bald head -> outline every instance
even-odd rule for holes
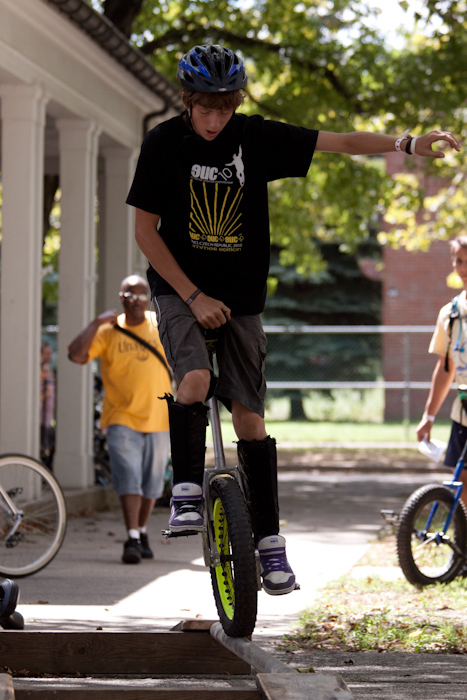
[[[144,286],[147,291],[148,289],[148,284],[146,280],[142,277],[138,275],[130,275],[124,279],[121,283],[120,291],[123,292],[127,291],[129,288],[137,286]]]

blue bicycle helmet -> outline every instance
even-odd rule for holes
[[[242,60],[233,52],[229,49],[219,45],[196,45],[178,62],[177,77],[183,88],[189,91],[211,93],[236,91],[245,87],[247,83],[247,74]]]

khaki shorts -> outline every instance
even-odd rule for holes
[[[267,342],[259,315],[235,316],[221,328],[217,345],[218,378],[214,391],[215,395],[228,406],[231,400],[237,401],[254,413],[264,417],[264,401],[266,393],[266,385],[264,370]],[[178,386],[187,372],[199,369],[207,369],[214,373],[206,345],[204,332],[187,305],[176,295],[163,295],[154,300],[158,322],[159,334],[169,363],[174,373]]]

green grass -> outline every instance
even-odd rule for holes
[[[401,423],[380,423],[340,421],[319,421],[299,422],[266,420],[266,426],[269,434],[275,437],[278,442],[328,442],[332,443],[341,442],[412,442],[416,445],[416,427],[417,423],[413,422],[406,426]],[[441,440],[448,442],[450,430],[450,422],[441,420],[436,423],[431,436]],[[222,413],[222,427],[225,444],[237,440],[229,417]]]
[[[283,645],[289,649],[309,649],[360,651],[390,651],[418,653],[424,652],[443,653],[467,653],[467,631],[464,624],[467,601],[467,589],[464,579],[458,579],[448,585],[440,584],[419,590],[408,584],[405,580],[387,581],[375,576],[362,579],[343,579],[327,585],[316,603],[301,613],[298,625],[284,640]]]
[[[363,391],[351,390],[335,390],[328,392],[313,391],[303,395],[303,409],[308,420],[302,421],[290,420],[291,403],[288,397],[274,398],[274,391],[266,404],[266,426],[270,435],[275,437],[278,442],[350,442],[412,442],[416,444],[416,427],[421,416],[417,416],[410,422],[396,421],[384,422],[384,390],[377,389]],[[433,430],[433,437],[448,442],[450,430],[450,421],[446,419],[438,419]],[[236,440],[228,412],[222,407],[221,416],[225,444]]]

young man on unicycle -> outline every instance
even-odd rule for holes
[[[213,373],[202,330],[222,327],[217,349],[219,376],[213,392],[230,407],[238,442],[238,457],[248,482],[255,539],[260,554],[263,589],[272,596],[288,593],[295,589],[295,577],[286,557],[285,540],[279,533],[276,441],[266,433],[264,418],[266,341],[260,318],[265,302],[270,249],[267,182],[286,177],[305,177],[315,151],[355,154],[375,154],[404,149],[426,157],[444,157],[430,148],[435,141],[442,141],[459,150],[456,140],[449,132],[432,132],[416,139],[361,132],[339,134],[300,127],[237,113],[248,78],[241,57],[221,45],[194,46],[179,62],[177,77],[181,84],[185,113],[158,125],[146,135],[127,202],[136,207],[136,241],[150,262],[148,277],[158,316],[160,337],[177,383],[176,400],[169,398],[169,417],[174,480],[169,527],[173,533],[203,530],[203,481],[207,411],[205,404]]]

